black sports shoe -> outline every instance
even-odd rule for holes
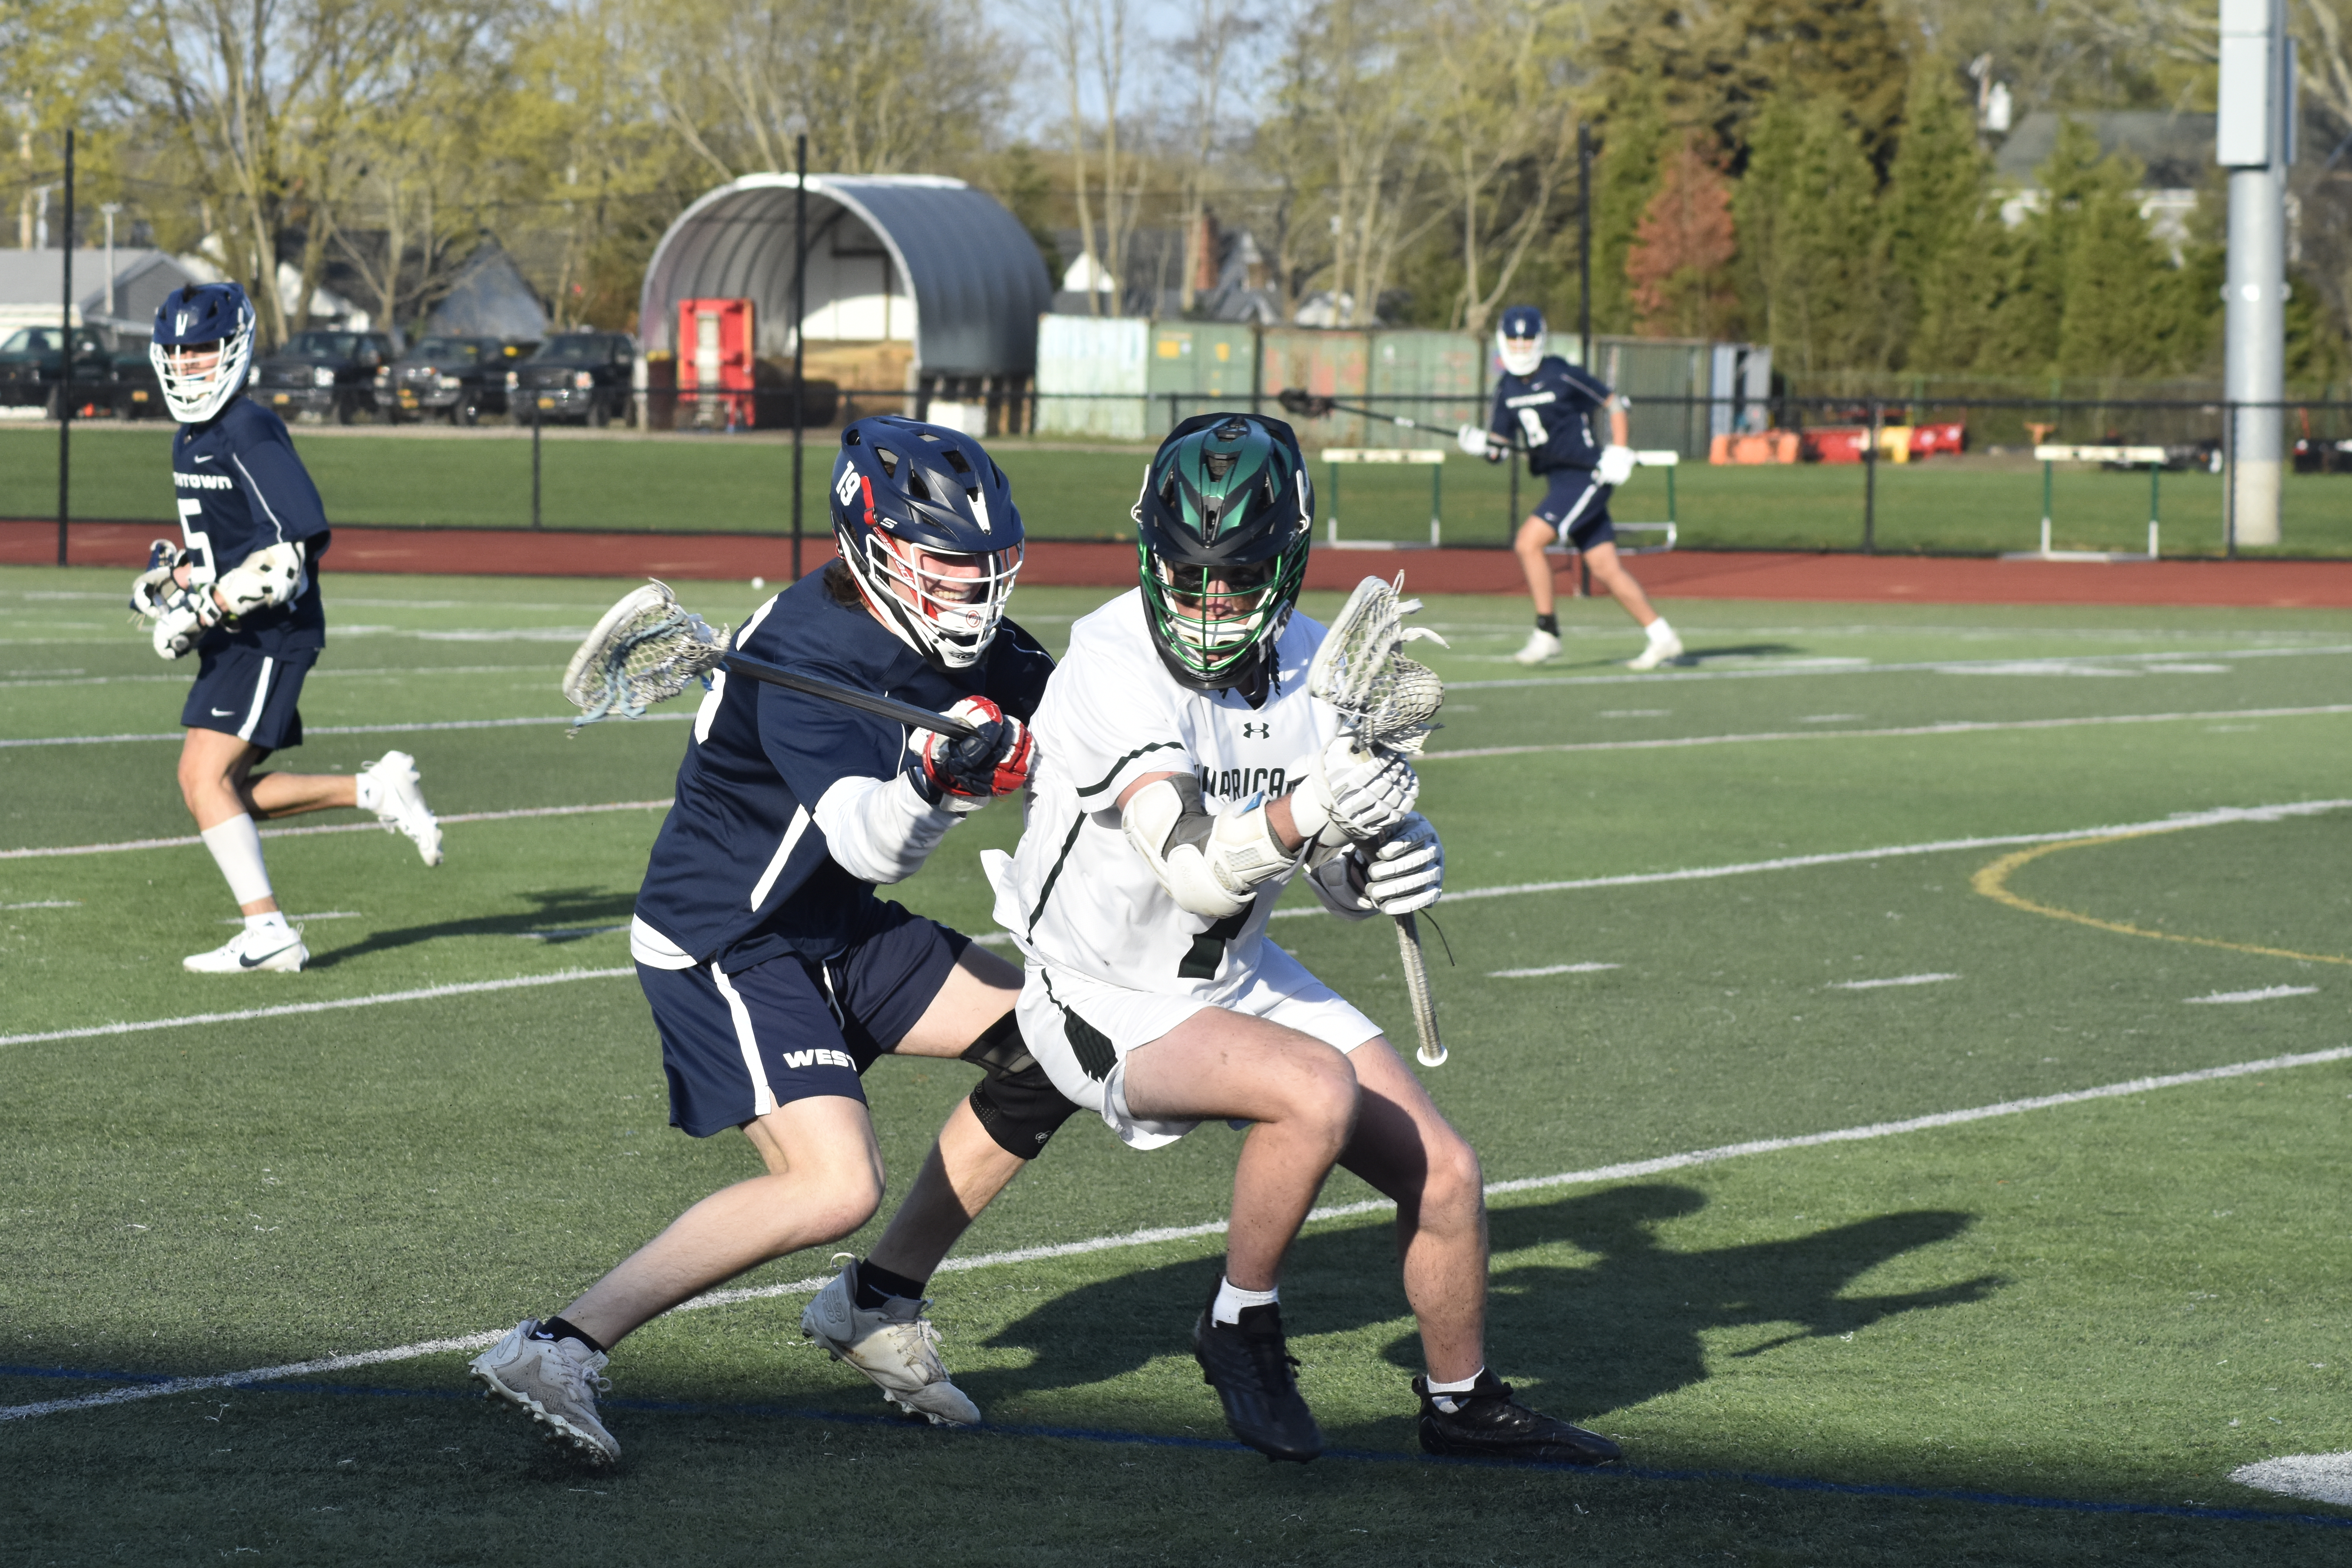
[[[1441,1409],[1424,1377],[1414,1377],[1412,1387],[1422,1402],[1418,1434],[1423,1451],[1435,1455],[1596,1466],[1622,1459],[1620,1447],[1600,1435],[1528,1409],[1516,1402],[1510,1386],[1483,1370],[1475,1385],[1467,1393],[1444,1396],[1455,1404],[1453,1412]]]
[[[1243,1308],[1236,1326],[1213,1322],[1213,1294],[1193,1326],[1194,1354],[1204,1373],[1204,1381],[1218,1391],[1230,1428],[1237,1438],[1275,1460],[1310,1461],[1321,1452],[1321,1436],[1315,1419],[1297,1390],[1293,1370],[1298,1363],[1287,1354],[1277,1304]]]

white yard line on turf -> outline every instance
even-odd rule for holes
[[[560,716],[532,716],[499,719],[431,721],[339,726],[305,726],[305,737],[477,730],[577,724],[578,719]],[[184,740],[184,731],[163,732],[11,739],[0,739],[0,748],[26,748],[110,743],[169,742]],[[684,721],[695,718],[693,711],[642,714],[640,721]]]
[[[1448,890],[1444,900],[1448,902],[1539,893],[1650,885],[1958,851],[2137,835],[2244,823],[2264,823],[2352,807],[2352,798],[2240,808],[2219,808],[2146,822],[2044,833],[1956,839],[1658,872]],[[1276,910],[1271,919],[1303,918],[1322,913],[1319,906]]]
[[[1447,690],[1494,689],[1778,678],[1796,676],[1857,675],[1889,673],[2053,673],[2074,667],[2124,663],[2171,663],[2188,660],[2236,659],[2352,654],[2352,645],[2159,653],[2090,654],[2029,658],[1927,661],[1876,664],[1859,658],[1789,660],[1743,668],[1689,668],[1586,676],[1531,677],[1445,682]]]
[[[2273,1071],[2352,1059],[2352,1046],[2315,1052],[2283,1056],[1811,1134],[1755,1141],[1549,1175],[1487,1184],[1489,1196],[1628,1180],[1754,1155],[1838,1143],[1871,1141],[2032,1111]],[[221,1387],[272,1382],[486,1347],[501,1339],[504,1330],[236,1372],[138,1384],[74,1397],[0,1408],[0,1423]],[[1148,1228],[1067,1243],[1038,1246],[946,1260],[938,1272],[956,1272],[1138,1247],[1223,1234],[1226,1221],[1209,1221],[1192,1225]],[[833,1277],[829,1274],[782,1283],[708,1292],[671,1310],[700,1310],[815,1291]],[[1393,1206],[1385,1199],[1315,1208],[1307,1217],[1313,1224],[1382,1212]]]
[[[554,666],[499,665],[496,666],[426,667],[311,669],[305,679],[312,680],[333,678],[512,674],[542,678],[562,673]],[[187,683],[190,677],[184,671],[142,675],[64,676],[0,679],[0,689],[66,687],[131,683]]]
[[[635,975],[634,966],[574,970],[471,983],[458,983],[398,992],[123,1023],[0,1037],[0,1047],[118,1035],[178,1027],[304,1015],[462,995]]]
[[[1831,983],[1826,988],[1858,991],[1892,987],[1916,986],[1960,979],[1959,974],[1946,973],[1925,973],[1896,977]]]
[[[436,819],[441,825],[585,815],[626,811],[668,809],[673,801],[667,799],[513,809],[502,811],[443,815]],[[190,836],[64,847],[39,847],[0,850],[0,860],[99,854],[194,846],[203,842],[199,837]],[[381,821],[260,829],[260,836],[268,838],[391,830]]]
[[[2281,984],[2260,989],[2228,993],[2217,993],[2184,1000],[2192,1005],[2217,1004],[2242,1004],[2317,994],[2317,986],[2299,986]]]
[[[1615,963],[1583,962],[1529,968],[1509,969],[1488,973],[1487,978],[1532,978],[1563,974],[1595,973],[1614,970],[1622,966]]]
[[[2065,729],[2078,727],[2352,714],[2352,703],[2323,706],[2067,717],[2016,721],[1949,721],[1913,726],[1845,730],[1832,729],[1515,745],[1424,752],[1421,760],[1473,759],[1538,754],[1660,750],[1770,742],[1815,742],[1864,738],[1902,738]]]

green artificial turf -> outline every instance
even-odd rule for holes
[[[1534,1405],[1619,1436],[1634,1471],[1615,1477],[1427,1464],[1411,1457],[1412,1330],[1378,1215],[1311,1226],[1284,1281],[1304,1386],[1339,1453],[1302,1471],[1232,1452],[1182,1337],[1218,1255],[1213,1236],[942,1274],[934,1286],[947,1362],[993,1426],[966,1436],[897,1426],[857,1377],[806,1348],[792,1294],[660,1320],[615,1354],[610,1418],[628,1454],[617,1474],[578,1471],[465,1394],[462,1352],[0,1422],[0,1561],[726,1562],[906,1550],[992,1562],[2305,1563],[2341,1561],[2349,1510],[2252,1491],[2227,1478],[2251,1459],[2347,1449],[2342,1161],[2352,1063],[2333,1062],[2090,1100],[1951,1126],[1496,1195],[1491,1358]],[[2340,799],[2352,721],[2345,704],[2352,616],[2327,612],[1670,604],[1691,662],[1649,678],[1617,668],[1637,640],[1611,605],[1569,605],[1567,658],[1532,674],[1507,660],[1525,626],[1516,600],[1433,599],[1450,700],[1422,777],[1450,858],[1434,984],[1454,1059],[1426,1080],[1504,1183],[2352,1045],[2343,863],[2352,809],[2201,826],[2046,852],[2010,874],[2021,900],[2199,942],[2125,934],[1994,901],[1970,879],[2016,846],[1954,847],[1688,879],[1475,894]],[[0,1409],[126,1386],[123,1376],[220,1373],[492,1331],[553,1309],[697,1197],[754,1169],[745,1142],[670,1131],[648,1017],[626,967],[624,924],[658,814],[631,809],[451,824],[443,868],[376,831],[273,837],[272,875],[317,957],[301,976],[188,977],[175,959],[227,934],[228,899],[197,846],[0,859],[0,1037],[531,977],[552,983],[297,1015],[2,1045],[10,1091],[0,1110]],[[617,583],[332,576],[331,646],[302,701],[313,736],[285,765],[340,772],[397,744],[444,815],[662,799],[685,738],[677,721],[323,734],[325,728],[558,717],[560,664]],[[118,616],[119,574],[0,568],[0,740],[170,735],[184,688]],[[1145,1156],[1082,1118],[974,1226],[962,1257],[1217,1219],[1238,1140],[1220,1126]],[[165,738],[5,748],[0,849],[184,837]],[[1287,910],[1275,936],[1393,1030],[1410,1031],[1391,939]],[[895,1191],[971,1076],[961,1064],[883,1061],[867,1080]],[[1016,812],[982,812],[894,897],[971,932],[992,929],[977,851],[1017,837]],[[1023,590],[1014,612],[1056,648],[1099,593]],[[751,591],[711,584],[688,596],[713,618],[740,619]],[[820,1273],[824,1247],[754,1272],[753,1286]],[[1327,1205],[1369,1195],[1340,1173]]]
[[[1865,489],[1874,485],[1873,539],[1879,551],[1986,553],[2038,548],[2043,500],[2042,467],[2026,457],[1970,456],[1902,465],[1811,465],[1789,468],[1717,468],[1693,461],[1675,470],[1672,510],[1685,548],[1858,551],[1865,542]],[[568,430],[545,434],[541,451],[541,518],[547,528],[778,531],[790,529],[790,447],[769,437],[679,437]],[[298,426],[294,437],[334,521],[344,523],[520,527],[531,519],[532,445],[522,431],[388,432]],[[1124,539],[1148,449],[1080,447],[1007,437],[990,444],[1007,471],[1031,535],[1055,539]],[[156,426],[100,423],[75,430],[73,516],[170,521],[168,433]],[[2060,549],[2144,551],[2152,500],[2147,476],[2068,464],[2053,476],[2053,542]],[[1432,504],[1429,468],[1353,465],[1339,469],[1337,505],[1345,539],[1425,541]],[[1442,469],[1442,533],[1447,544],[1501,545],[1542,496],[1542,487],[1522,473],[1514,510],[1508,469],[1452,454]],[[2281,553],[2352,555],[2352,478],[2291,474],[2284,486]],[[2221,482],[2215,475],[2166,474],[2158,498],[2164,554],[2212,555],[2223,549]],[[58,444],[52,432],[0,429],[0,495],[12,497],[9,516],[54,515]],[[1620,521],[1665,521],[1670,512],[1664,470],[1643,468],[1612,500]],[[803,481],[804,527],[824,532],[832,444],[821,436],[807,447]],[[1302,429],[1318,492],[1318,539],[1334,511],[1330,468],[1312,425]],[[1657,535],[1628,533],[1627,543],[1655,542]]]

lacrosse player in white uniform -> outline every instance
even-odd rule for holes
[[[1305,681],[1324,628],[1293,612],[1308,554],[1313,507],[1306,464],[1288,425],[1255,416],[1213,413],[1182,422],[1153,458],[1137,509],[1140,586],[1078,621],[1033,721],[1040,760],[1017,856],[985,855],[997,911],[1027,959],[1018,1016],[1023,1037],[1058,1089],[1139,1150],[1167,1145],[1209,1118],[1252,1121],[1238,1163],[1225,1267],[1192,1331],[1195,1353],[1237,1436],[1275,1459],[1311,1460],[1322,1439],[1290,1373],[1276,1294],[1281,1262],[1330,1167],[1341,1163],[1397,1201],[1405,1289],[1419,1321],[1429,1375],[1416,1380],[1422,1446],[1434,1453],[1602,1464],[1619,1454],[1606,1439],[1519,1406],[1483,1362],[1486,1231],[1479,1162],[1372,1022],[1265,937],[1266,921],[1290,877],[1304,871],[1331,911],[1351,918],[1425,909],[1441,892],[1443,854],[1432,825],[1412,811],[1418,785],[1410,765],[1356,749]]]

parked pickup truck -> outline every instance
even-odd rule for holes
[[[0,405],[43,407],[49,418],[58,417],[65,357],[61,327],[22,327],[0,342]],[[72,330],[74,400],[78,407],[112,404],[112,359],[116,346],[110,333],[97,328],[82,327]]]
[[[250,395],[277,413],[290,418],[310,415],[348,426],[359,412],[378,410],[374,374],[393,358],[396,350],[389,333],[336,329],[317,329],[299,332],[256,367]]]
[[[518,423],[577,420],[599,427],[615,418],[625,418],[629,411],[635,352],[630,338],[617,333],[582,332],[554,335],[542,343],[535,354],[506,373],[511,416]]]
[[[392,363],[377,370],[374,379],[376,404],[394,423],[437,415],[456,425],[473,426],[482,415],[506,412],[509,405],[507,368],[529,355],[538,345],[529,341],[512,342],[488,337],[433,336],[423,339]]]

